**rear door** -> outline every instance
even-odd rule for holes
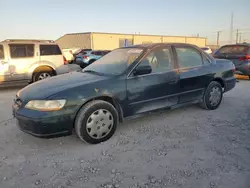
[[[58,45],[54,44],[41,44],[39,45],[40,55],[40,61],[51,63],[57,68],[64,64],[64,61],[62,53]]]
[[[238,44],[236,45],[229,45],[221,47],[214,55],[215,58],[223,59],[227,59],[232,61],[237,69],[238,66],[244,65],[242,64],[247,63],[244,59],[248,52],[249,48],[247,45],[242,45]]]
[[[6,49],[3,44],[0,44],[0,84],[6,81],[9,81],[10,79],[9,64],[7,57],[6,50]]]
[[[174,51],[176,55],[179,68],[180,80],[180,89],[181,95],[180,93],[179,103],[183,103],[201,99],[203,95],[205,89],[211,80],[213,76],[211,68],[211,65],[209,61],[204,54],[203,54],[198,50],[195,48],[191,46],[181,45],[174,45]]]
[[[9,49],[10,58],[9,63],[9,69],[11,76],[11,80],[16,81],[25,80],[23,79],[28,79],[28,71],[31,65],[39,60],[39,55],[38,57],[36,53],[35,55],[35,45],[31,43],[12,43],[8,45]]]

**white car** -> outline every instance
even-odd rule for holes
[[[205,52],[209,54],[212,54],[212,52],[211,48],[207,47],[202,47],[201,49]]]
[[[46,40],[6,40],[0,43],[0,85],[10,84],[24,82],[30,83],[31,82],[35,82],[39,80],[45,79],[52,76],[57,75],[57,69],[66,63],[66,60],[61,51],[59,47],[54,41]]]
[[[70,62],[74,60],[74,53],[80,50],[80,48],[69,48],[65,49],[62,49],[62,52],[68,63],[69,62]]]

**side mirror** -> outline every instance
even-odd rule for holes
[[[152,71],[152,69],[150,65],[141,65],[143,66],[139,66],[135,69],[134,73],[134,76],[142,75],[146,74],[150,74]]]

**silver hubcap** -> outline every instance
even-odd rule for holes
[[[38,80],[42,80],[47,78],[52,76],[48,73],[41,73],[38,78]]]
[[[209,101],[212,106],[214,106],[218,105],[219,101],[220,103],[221,95],[221,90],[217,87],[213,87],[211,93],[210,91],[210,96]]]
[[[108,110],[104,109],[101,109],[97,110],[90,115],[87,121],[86,128],[87,132],[89,135],[91,137],[95,139],[100,139],[104,137],[110,132],[112,128],[114,123],[114,119],[112,115]]]

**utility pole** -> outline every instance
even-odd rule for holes
[[[219,42],[220,34],[222,31],[217,31],[217,46],[219,46]]]
[[[232,11],[231,15],[231,19],[230,32],[230,43],[233,43],[233,24],[234,14]]]
[[[239,29],[237,29],[236,32],[236,45],[238,43],[239,31]]]

